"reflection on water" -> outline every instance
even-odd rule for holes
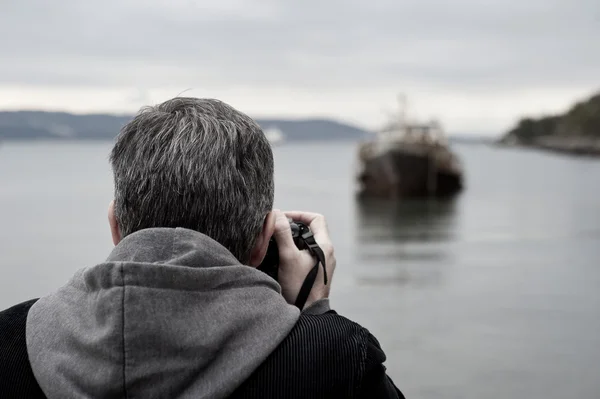
[[[361,284],[379,285],[383,284],[404,285],[429,285],[438,283],[444,266],[452,262],[452,252],[448,245],[454,240],[456,232],[456,200],[406,200],[397,202],[377,199],[357,199],[355,206],[355,219],[357,223],[355,231],[355,249],[357,258],[368,265],[360,279]]]
[[[356,217],[359,223],[357,233],[361,242],[374,242],[391,241],[398,242],[441,241],[448,241],[453,239],[455,233],[456,213],[456,200],[405,200],[396,202],[392,201],[375,199],[361,199],[356,201]]]

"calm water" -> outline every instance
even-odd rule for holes
[[[452,203],[356,204],[353,197],[354,145],[282,145],[276,149],[277,208],[311,210],[327,215],[339,265],[333,281],[332,304],[340,313],[366,326],[379,338],[388,356],[388,371],[408,398],[600,398],[600,162],[521,151],[497,150],[484,147],[456,146],[467,168],[467,190]],[[30,298],[42,296],[64,283],[76,269],[101,262],[112,248],[105,213],[112,194],[111,177],[107,157],[111,144],[1,144],[0,149],[0,309]]]

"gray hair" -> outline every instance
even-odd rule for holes
[[[274,196],[274,165],[271,147],[262,130],[249,116],[218,100],[177,97],[156,106],[143,108],[136,117],[122,128],[110,155],[115,185],[115,214],[122,238],[141,229],[156,227],[184,227],[203,233],[225,246],[242,264],[249,261],[251,251],[262,228],[265,217],[272,208]]]

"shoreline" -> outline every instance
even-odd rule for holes
[[[508,138],[498,141],[495,145],[502,147],[524,148],[564,154],[568,155],[585,157],[600,158],[600,139],[585,137],[568,138],[551,136],[544,136],[538,138],[531,142],[523,142],[514,138]]]

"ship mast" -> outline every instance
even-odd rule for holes
[[[408,101],[407,97],[404,93],[400,93],[397,97],[399,107],[399,111],[390,114],[389,122],[380,130],[380,139],[390,139],[397,138],[408,135],[412,133],[408,123],[407,116]]]
[[[398,100],[400,108],[400,126],[405,126],[406,122],[406,117],[407,99],[406,94],[402,93],[398,95]]]
[[[400,109],[399,118],[400,118],[399,123],[398,130],[400,134],[406,136],[410,136],[412,132],[408,125],[407,118],[408,99],[405,93],[400,93],[398,96],[398,101]]]

